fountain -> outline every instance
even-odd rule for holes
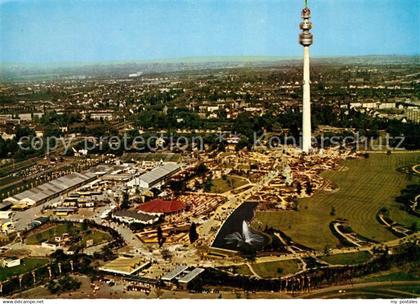
[[[255,233],[254,233],[250,230],[248,225],[245,219],[242,223],[242,233],[239,232],[235,232],[226,236],[225,239],[226,243],[229,244],[236,245],[237,248],[243,248],[244,246],[259,247],[263,245],[264,243],[264,237]]]

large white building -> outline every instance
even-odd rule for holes
[[[93,181],[96,177],[96,173],[87,172],[82,174],[76,172],[56,179],[38,186],[29,190],[24,191],[13,196],[7,198],[2,201],[6,203],[8,202],[14,204],[24,204],[30,206],[40,204],[61,194],[74,189],[86,183]]]
[[[181,169],[181,167],[179,164],[172,162],[168,162],[153,169],[129,181],[127,184],[128,187],[138,186],[138,187],[146,189],[153,188],[153,187],[158,188],[164,185],[168,178],[173,175]]]

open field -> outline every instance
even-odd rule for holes
[[[29,272],[30,271],[44,265],[48,263],[48,259],[36,258],[25,258],[21,260],[21,265],[9,268],[0,268],[0,281],[2,281],[8,278],[13,276],[18,275]]]
[[[246,264],[242,264],[244,265],[241,265],[234,267],[234,271],[233,272],[238,274],[248,276],[252,276],[253,274],[250,270],[248,266]]]
[[[285,261],[278,261],[262,263],[252,263],[251,265],[254,271],[260,276],[264,278],[270,278],[279,277],[298,272],[300,269],[300,264],[298,260],[289,260]]]
[[[300,269],[300,264],[298,260],[287,260],[285,261],[277,261],[261,263],[251,263],[249,264],[257,275],[264,278],[272,278],[279,277],[298,272]],[[234,267],[233,272],[239,274],[249,276],[254,275],[247,264],[242,264]]]
[[[346,265],[359,264],[367,261],[372,257],[368,252],[364,251],[360,252],[340,254],[322,257],[322,260],[334,265]]]
[[[300,199],[298,211],[258,212],[254,221],[272,226],[281,230],[291,237],[294,241],[315,249],[321,250],[326,247],[337,247],[338,241],[331,232],[328,226],[331,221],[338,218],[348,219],[350,225],[354,231],[368,238],[378,241],[386,241],[396,238],[393,234],[387,230],[375,218],[377,211],[384,206],[390,211],[390,217],[395,221],[408,226],[415,222],[420,225],[419,219],[400,209],[401,205],[394,200],[408,184],[420,183],[420,178],[402,173],[396,170],[401,167],[420,163],[420,153],[394,153],[390,155],[382,154],[373,154],[367,159],[348,160],[344,162],[345,170],[323,172],[323,177],[334,182],[340,189],[336,192],[319,192],[310,198]],[[336,210],[336,216],[331,216],[330,212],[333,206]]]
[[[95,245],[111,240],[111,236],[108,233],[93,229],[88,228],[86,231],[82,231],[80,224],[75,224],[71,225],[67,224],[59,224],[44,230],[38,231],[34,233],[29,235],[26,239],[26,243],[30,245],[35,245],[40,244],[45,241],[54,239],[55,236],[60,236],[64,233],[67,233],[81,236],[80,244],[85,247],[87,240],[92,239],[94,245]]]
[[[386,282],[391,281],[395,282],[400,281],[420,281],[420,261],[415,262],[399,266],[393,266],[388,270],[376,273],[370,274],[361,278],[356,279],[357,282]]]
[[[226,176],[225,179],[221,178],[219,178],[212,180],[213,186],[212,184],[211,191],[209,192],[219,193],[223,193],[234,189],[247,184],[247,182],[244,178],[236,176]]]
[[[400,272],[394,272],[392,273],[380,275],[376,275],[369,278],[363,281],[367,282],[376,282],[393,281],[416,280],[420,281],[420,276],[412,273]]]

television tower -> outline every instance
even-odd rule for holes
[[[310,31],[312,28],[312,24],[310,20],[311,16],[311,12],[307,5],[307,0],[305,0],[304,7],[301,14],[303,20],[300,24],[300,28],[302,31],[299,36],[299,40],[300,44],[304,47],[304,58],[303,81],[303,106],[302,129],[303,137],[302,148],[303,152],[308,153],[311,149],[311,114],[310,91],[310,57],[309,48],[313,42],[313,36]]]

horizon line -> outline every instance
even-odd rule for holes
[[[228,61],[253,61],[257,62],[259,61],[282,60],[303,60],[303,57],[298,55],[292,56],[260,55],[222,55],[218,56],[194,56],[172,57],[156,59],[137,59],[115,60],[91,61],[62,61],[40,62],[0,62],[0,66],[34,66],[49,65],[53,66],[62,65],[101,65],[112,64],[149,63],[170,63],[193,62],[195,61],[200,62],[221,61],[219,62]],[[369,57],[420,57],[420,53],[415,54],[376,54],[354,55],[327,55],[311,56],[311,59],[325,59],[346,58]]]

